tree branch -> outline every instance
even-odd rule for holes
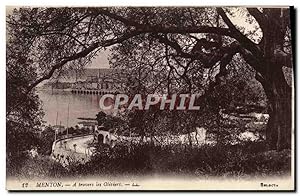
[[[240,44],[248,50],[254,55],[259,58],[262,59],[263,56],[262,53],[256,44],[254,43],[239,31],[227,16],[223,9],[221,8],[217,8],[217,11],[220,16],[221,14],[221,16],[223,20],[229,28],[229,29],[232,33],[232,35],[236,40],[240,42]]]
[[[105,47],[110,46],[114,44],[123,42],[124,41],[141,33],[133,30],[132,32],[126,33],[122,36],[118,38],[114,39],[106,40],[102,42],[96,42],[91,45],[80,52],[77,53],[67,57],[63,58],[62,61],[54,65],[49,72],[45,75],[38,79],[30,85],[29,86],[27,92],[28,93],[29,92],[40,83],[45,80],[50,79],[56,70],[62,67],[67,63],[74,60],[85,57],[90,53],[96,49],[100,47]]]
[[[46,32],[48,33],[44,33],[38,34],[42,36],[53,35],[61,35],[69,37],[69,38],[73,39],[77,42],[82,46],[85,48],[86,48],[86,45],[79,40],[75,37],[69,34],[60,32]]]
[[[248,12],[253,16],[258,23],[259,25],[262,29],[264,31],[266,23],[265,25],[265,23],[266,19],[262,12],[261,12],[256,8],[247,8]]]
[[[222,35],[231,36],[231,32],[226,28],[217,27],[203,26],[193,26],[179,27],[175,27],[159,25],[144,25],[139,23],[132,20],[127,19],[121,16],[103,9],[98,12],[103,15],[104,15],[121,22],[126,26],[133,27],[135,27],[137,31],[139,31],[143,33],[210,33]]]
[[[178,34],[187,33],[211,33],[221,35],[229,36],[234,38],[239,41],[241,45],[251,52],[254,57],[255,55],[257,59],[262,59],[263,55],[258,46],[249,39],[238,30],[229,19],[226,14],[222,8],[217,8],[217,11],[229,28],[214,27],[204,26],[197,26],[175,27],[167,27],[160,25],[150,26],[152,25],[143,25],[139,23],[125,18],[114,13],[112,13],[106,10],[100,10],[100,14],[102,14],[119,21],[123,23],[124,25],[137,28],[135,29],[142,33],[180,33]],[[182,51],[181,47],[176,43],[164,38],[159,35],[159,41],[169,45],[176,50],[181,57],[195,59],[195,56],[188,53]],[[201,60],[198,56],[196,59]]]

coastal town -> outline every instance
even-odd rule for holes
[[[53,89],[57,90],[70,91],[76,94],[94,94],[101,95],[109,93],[112,94],[116,93],[122,83],[121,78],[122,74],[121,74],[120,70],[113,69],[109,68],[86,68],[79,73],[70,73],[62,79],[58,80],[51,80],[43,84],[41,88],[46,89]]]

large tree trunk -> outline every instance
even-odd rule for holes
[[[263,85],[268,99],[269,107],[269,111],[270,118],[268,122],[266,133],[269,149],[274,149],[278,150],[289,149],[291,148],[292,118],[292,89],[287,82],[282,68],[283,66],[292,67],[291,57],[287,56],[283,51],[284,42],[286,35],[286,29],[289,23],[285,20],[283,9],[268,9],[264,11],[268,17],[274,20],[265,20],[263,27],[264,35],[263,46],[264,56],[261,60],[261,73],[264,79]],[[277,24],[273,22],[277,20]]]
[[[287,83],[284,76],[282,69],[278,67],[273,66],[273,70],[268,73],[270,73],[267,87],[268,89],[265,88],[268,99],[269,106],[268,110],[270,117],[267,127],[266,134],[267,141],[270,149],[275,149],[279,151],[285,149],[290,149],[291,147],[292,120],[292,106],[291,87]]]

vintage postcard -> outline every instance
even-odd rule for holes
[[[295,183],[294,62],[295,11],[293,7],[234,7],[56,7],[6,6],[6,151],[7,191],[55,191],[59,190],[112,191],[128,190],[135,191],[174,191],[178,190],[201,191],[295,191]]]

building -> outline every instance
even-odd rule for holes
[[[82,71],[82,72],[74,74],[76,79],[72,85],[72,92],[76,93],[97,94],[101,94],[110,93],[112,94],[117,92],[120,86],[120,77],[121,73],[119,70],[113,69],[97,69],[87,68]]]
[[[78,128],[81,129],[91,130],[94,131],[96,126],[97,126],[97,122],[95,121],[81,121],[77,123]]]
[[[94,141],[95,141],[100,145],[106,144],[107,145],[111,148],[112,148],[116,145],[117,141],[117,137],[102,126],[97,126],[95,131],[94,134]]]
[[[55,132],[58,134],[63,134],[66,129],[64,126],[60,125],[55,125],[51,127],[55,130]]]
[[[116,69],[104,68],[99,69],[93,68],[86,68],[80,71],[72,71],[68,72],[68,74],[58,81],[49,81],[42,86],[46,88],[59,89],[65,89],[70,88],[73,93],[94,94],[103,94],[110,93],[112,94],[117,92],[120,87],[122,75],[121,70]]]

